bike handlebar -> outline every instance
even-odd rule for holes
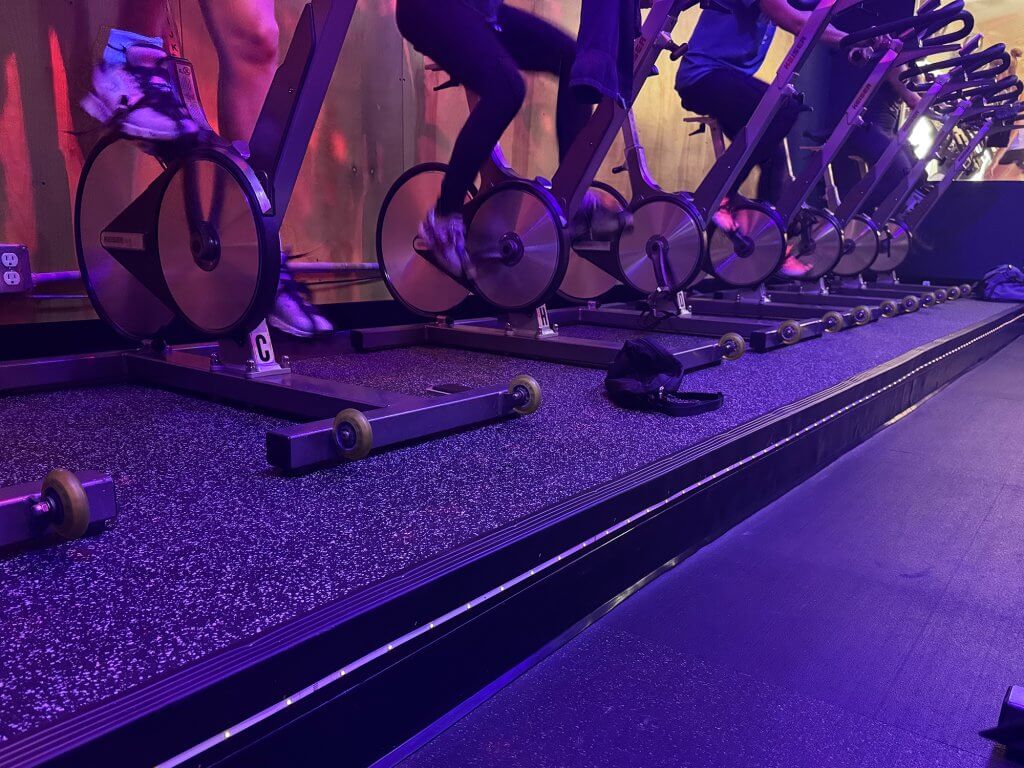
[[[927,3],[924,11],[914,16],[888,22],[870,27],[848,34],[840,43],[840,48],[847,50],[885,35],[894,35],[903,38],[913,33],[921,45],[936,46],[944,45],[961,40],[972,32],[974,27],[974,17],[965,9],[964,0],[954,0],[940,9],[937,2]],[[940,35],[935,35],[946,27],[958,21],[962,24],[959,29]]]
[[[1003,44],[995,44],[981,52],[964,54],[963,51],[949,58],[935,62],[911,64],[898,75],[913,90],[920,92],[926,91],[931,87],[931,82],[915,83],[911,82],[921,75],[939,72],[963,72],[968,79],[980,77],[997,77],[1008,71],[1011,65],[1011,59]]]

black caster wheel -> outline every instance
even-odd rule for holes
[[[957,286],[953,286],[947,289],[947,296],[949,301],[955,301],[961,298],[961,289]]]
[[[892,318],[897,316],[900,311],[900,306],[894,301],[887,299],[881,302],[880,307],[882,316],[886,318]]]
[[[904,312],[909,313],[917,312],[921,306],[921,302],[916,295],[908,295],[901,301],[901,305]]]
[[[962,298],[969,298],[972,294],[973,290],[971,285],[966,283],[959,286]]]
[[[860,326],[866,325],[870,323],[872,319],[872,314],[870,308],[864,305],[859,305],[851,310],[852,317],[855,325]]]
[[[803,326],[798,322],[794,320],[786,320],[779,325],[778,330],[778,334],[783,344],[788,345],[792,345],[798,343],[801,339],[803,335]]]
[[[514,401],[513,411],[521,415],[528,415],[537,411],[542,404],[542,394],[540,385],[533,377],[526,375],[518,375],[509,383],[508,390]]]
[[[718,347],[722,352],[722,357],[724,360],[735,361],[740,359],[746,353],[746,343],[743,337],[738,334],[733,332],[729,332],[722,336],[718,343]]]
[[[926,292],[921,297],[921,306],[927,308],[935,306],[938,302],[937,295],[933,292]]]
[[[843,330],[846,324],[843,315],[836,311],[827,311],[822,318],[823,325],[825,333],[837,333]]]
[[[333,432],[334,438],[342,457],[350,461],[362,459],[369,454],[373,446],[373,440],[372,425],[363,413],[355,409],[345,409],[338,413],[334,420]]]
[[[44,511],[49,518],[56,534],[64,540],[77,539],[84,535],[88,527],[90,518],[88,497],[78,478],[66,469],[55,469],[47,474],[42,483],[41,504],[45,506]]]

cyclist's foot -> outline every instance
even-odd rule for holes
[[[130,42],[124,35],[116,36],[114,30],[107,46],[122,46],[97,64],[93,73],[93,90],[82,101],[83,110],[104,124],[115,123],[126,136],[156,141],[169,141],[197,133],[198,128],[176,96],[163,65],[168,54],[159,46],[146,42]]]
[[[633,225],[633,217],[631,213],[617,207],[613,208],[604,205],[599,197],[593,190],[589,190],[585,195],[578,210],[573,219],[573,226],[572,233],[574,241],[589,239],[597,241],[603,241],[610,240],[620,233],[631,229]]]
[[[808,265],[801,261],[790,252],[787,252],[786,258],[778,272],[781,276],[792,278],[798,278],[802,277],[812,270],[812,266]]]
[[[730,207],[729,201],[724,201],[720,208],[712,215],[712,221],[717,228],[728,234],[734,233],[738,230],[739,226],[732,214]]]
[[[333,324],[319,313],[309,299],[308,289],[286,272],[282,277],[280,288],[274,308],[266,320],[270,325],[287,334],[303,338],[329,334],[334,331]]]
[[[476,270],[469,258],[465,243],[465,225],[461,214],[441,215],[432,209],[419,227],[419,235],[432,253],[432,263],[448,275],[459,281],[464,279],[475,280]]]

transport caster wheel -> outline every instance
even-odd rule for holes
[[[904,312],[909,313],[917,312],[921,308],[921,303],[917,297],[913,295],[908,295],[902,300],[901,305]]]
[[[958,286],[953,286],[947,289],[947,296],[949,301],[955,301],[961,298],[961,290]]]
[[[882,316],[886,318],[892,318],[897,316],[900,311],[900,306],[893,300],[886,299],[881,302],[880,307]]]
[[[519,415],[528,415],[537,411],[542,403],[542,394],[540,385],[533,377],[526,375],[518,375],[509,383],[508,390],[515,404],[512,409]]]
[[[781,340],[785,345],[792,345],[798,343],[801,339],[803,335],[803,326],[795,320],[786,320],[778,327],[778,333]]]
[[[921,296],[921,306],[927,308],[934,306],[938,303],[938,300],[936,294],[932,292],[927,292]]]
[[[718,343],[719,350],[722,350],[722,357],[724,360],[735,361],[740,359],[746,353],[746,343],[743,337],[736,333],[730,332],[722,336]]]
[[[949,293],[944,289],[935,289],[934,294],[938,303],[943,303],[951,299]]]
[[[851,312],[855,325],[860,326],[866,325],[870,323],[872,319],[872,314],[870,308],[864,305],[860,305],[851,309]],[[898,308],[894,305],[893,309],[898,311]]]
[[[84,535],[88,527],[90,519],[89,510],[89,502],[84,489],[77,477],[66,469],[55,469],[47,474],[42,483],[42,497],[37,511],[50,519],[54,530],[59,537],[66,540],[77,539]]]
[[[830,311],[825,313],[822,319],[825,333],[837,333],[841,331],[845,328],[845,321],[843,315],[836,311]]]
[[[342,457],[350,461],[362,459],[370,453],[373,445],[372,425],[363,413],[355,409],[345,409],[338,413],[334,420],[333,435]]]
[[[962,298],[967,298],[971,296],[973,290],[971,284],[963,284],[959,286]]]

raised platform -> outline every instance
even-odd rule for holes
[[[310,761],[330,743],[354,766],[375,761],[645,575],[721,533],[864,439],[889,419],[1009,342],[1024,330],[1021,308],[962,301],[690,375],[687,387],[725,391],[725,408],[687,421],[619,411],[603,398],[601,372],[450,350],[420,348],[295,362],[296,371],[416,394],[438,382],[483,386],[528,371],[544,385],[546,406],[531,418],[491,425],[297,478],[267,470],[262,439],[282,421],[186,396],[128,385],[6,396],[0,418],[5,444],[0,485],[34,479],[55,465],[109,471],[118,485],[119,527],[93,538],[0,561],[2,624],[0,635],[0,765],[30,765],[59,757],[59,764],[139,764],[224,758],[245,765]],[[632,337],[604,330],[602,338]]]
[[[1024,594],[1020,579],[1024,445],[1023,337],[1018,339],[824,469],[624,601],[551,654],[539,654],[526,672],[460,707],[445,723],[464,715],[428,742],[400,764],[400,768],[636,768],[748,768],[755,766],[854,768],[1017,768],[1022,764],[978,734],[996,723],[1007,687],[1024,680]]]

